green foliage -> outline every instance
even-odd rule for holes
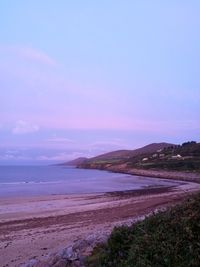
[[[112,170],[119,166],[120,164],[126,166],[121,169],[122,173],[124,169],[125,173],[128,169],[132,168],[156,170],[166,170],[198,172],[200,172],[200,143],[196,143],[195,141],[189,141],[191,142],[186,142],[181,145],[173,145],[166,147],[158,152],[155,151],[150,153],[144,153],[132,156],[121,156],[117,158],[102,159],[98,159],[90,161],[85,162],[82,167],[86,168],[105,169]],[[148,160],[143,161],[144,157]],[[180,157],[175,158],[178,154]],[[119,171],[119,169],[116,170]]]
[[[200,172],[200,143],[196,143],[195,141],[190,141],[192,142],[187,142],[180,145],[175,146],[171,146],[164,148],[161,152],[157,152],[156,155],[158,156],[154,157],[153,158],[153,154],[146,154],[139,157],[130,159],[128,163],[129,167],[142,169],[163,170],[185,171],[196,172]],[[144,162],[141,159],[145,157],[149,159],[148,160]],[[176,155],[181,155],[181,157],[176,158]]]
[[[141,222],[135,224],[130,227],[123,226],[114,229],[107,243],[96,248],[88,259],[86,266],[93,267],[176,267],[196,267],[200,266],[200,193],[196,196],[189,199],[182,204],[167,210],[167,211],[152,215]]]
[[[175,170],[182,171],[200,171],[200,159],[194,159],[176,160],[166,160],[164,159],[160,160],[161,159],[153,161],[146,163],[141,163],[138,165],[139,167],[144,169],[167,170],[172,170],[177,171]]]
[[[166,154],[181,154],[181,156],[200,156],[200,143],[196,143],[195,141],[189,141],[191,142],[186,142],[181,145],[176,146],[172,147],[171,147],[164,149],[164,152],[166,152]]]

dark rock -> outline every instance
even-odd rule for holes
[[[71,267],[83,267],[83,266],[79,260],[77,260],[71,263]]]
[[[67,261],[62,259],[58,260],[60,261],[57,261],[55,265],[52,266],[54,267],[66,267],[67,265]]]
[[[49,262],[44,262],[40,261],[33,266],[35,267],[52,267],[47,263]]]
[[[55,254],[51,255],[50,255],[48,259],[48,263],[50,266],[54,266],[61,258],[59,255]]]
[[[78,253],[75,251],[74,250],[72,246],[68,247],[64,249],[59,253],[57,254],[61,257],[60,258],[68,260],[73,261],[78,259]]]
[[[19,267],[34,267],[39,261],[35,259],[31,259],[28,263],[24,264],[23,264]]]
[[[48,255],[43,261],[39,261],[34,259],[30,261],[26,265],[20,266],[23,267],[84,267],[84,263],[86,258],[92,251],[95,246],[99,243],[105,242],[107,240],[108,234],[109,233],[105,233],[99,232],[97,233],[88,235],[85,239],[81,240],[78,240],[71,245],[59,251],[59,252]]]

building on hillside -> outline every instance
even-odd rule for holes
[[[181,159],[183,157],[179,154],[175,155],[174,155],[170,158],[175,159]]]

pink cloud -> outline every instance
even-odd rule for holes
[[[60,137],[52,137],[54,138],[50,138],[46,140],[47,142],[54,143],[62,143],[60,144],[67,143],[74,143],[75,141],[71,139]]]
[[[55,155],[51,156],[46,155],[42,155],[37,157],[36,160],[46,161],[50,160],[55,161],[65,161],[73,159],[80,157],[90,156],[89,157],[91,156],[86,154],[87,153],[75,152],[68,153],[64,152],[62,152]]]
[[[44,64],[52,66],[56,66],[57,64],[57,62],[52,58],[44,52],[40,50],[32,48],[32,47],[20,45],[0,45],[0,52],[2,53],[9,54],[11,58],[17,58],[22,60],[26,60],[42,64]]]
[[[39,131],[39,126],[35,124],[32,124],[26,121],[20,120],[16,122],[15,126],[12,130],[12,133],[15,134],[24,134],[31,133]]]

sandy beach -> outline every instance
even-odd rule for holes
[[[119,192],[115,192],[100,194],[64,195],[56,195],[39,197],[3,198],[0,199],[0,266],[19,266],[33,258],[42,259],[47,255],[56,252],[69,245],[74,241],[86,238],[89,235],[94,234],[101,239],[109,235],[114,226],[126,223],[130,224],[132,222],[147,215],[156,210],[178,202],[190,193],[200,190],[200,185],[195,183],[187,182],[179,182],[179,186],[160,188],[149,188],[140,190]]]

